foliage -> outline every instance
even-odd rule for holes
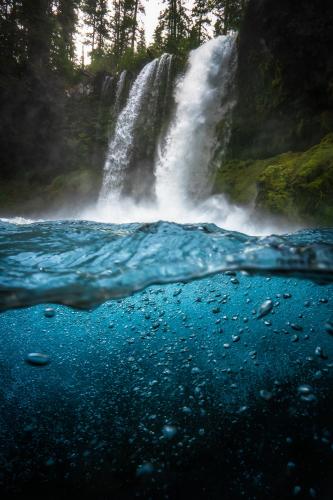
[[[215,183],[215,190],[225,192],[233,202],[243,205],[255,204],[257,210],[294,220],[298,218],[310,222],[323,225],[333,225],[333,134],[328,134],[319,144],[304,152],[290,152],[263,160],[229,160],[222,166],[217,175]]]
[[[215,27],[215,35],[226,35],[230,31],[238,30],[240,26],[246,6],[247,0],[210,0],[209,5],[216,18]]]
[[[193,39],[196,46],[199,46],[209,38],[208,29],[211,23],[210,15],[211,13],[211,8],[206,0],[196,0],[193,7],[191,15],[193,26],[191,32],[191,38]]]

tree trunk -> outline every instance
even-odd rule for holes
[[[135,3],[134,13],[133,18],[133,24],[132,33],[131,48],[134,53],[135,38],[136,36],[137,24],[137,20],[138,6],[139,0],[136,0]]]

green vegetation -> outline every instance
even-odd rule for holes
[[[247,205],[254,204],[258,211],[283,217],[293,221],[298,220],[321,225],[331,225],[333,220],[333,134],[329,134],[317,145],[304,152],[289,152],[270,158],[262,160],[230,160],[225,162],[217,174],[214,189],[218,192],[225,192],[231,201],[240,205]]]

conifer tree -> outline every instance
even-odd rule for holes
[[[229,31],[238,29],[244,12],[247,0],[211,0],[210,6],[213,12],[217,19],[215,25],[215,35],[227,34]]]
[[[206,0],[195,0],[192,10],[192,18],[193,22],[192,35],[193,40],[194,38],[195,45],[200,46],[208,37],[207,28],[211,23],[209,16],[211,11],[210,7]]]
[[[189,32],[190,20],[188,16],[182,0],[163,0],[167,5],[160,15],[158,25],[154,34],[154,39],[155,43],[160,49],[168,51],[172,53],[177,53],[179,50],[181,42],[189,37]]]

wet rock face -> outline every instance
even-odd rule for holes
[[[333,130],[333,95],[332,91],[333,73],[333,54],[331,50],[333,39],[332,25],[333,21],[333,4],[328,0],[313,1],[304,0],[301,6],[292,0],[252,0],[249,4],[240,33],[239,44],[238,90],[239,94],[238,103],[235,109],[232,135],[230,145],[230,155],[239,158],[263,158],[290,150],[303,150],[316,143],[326,134]]]

